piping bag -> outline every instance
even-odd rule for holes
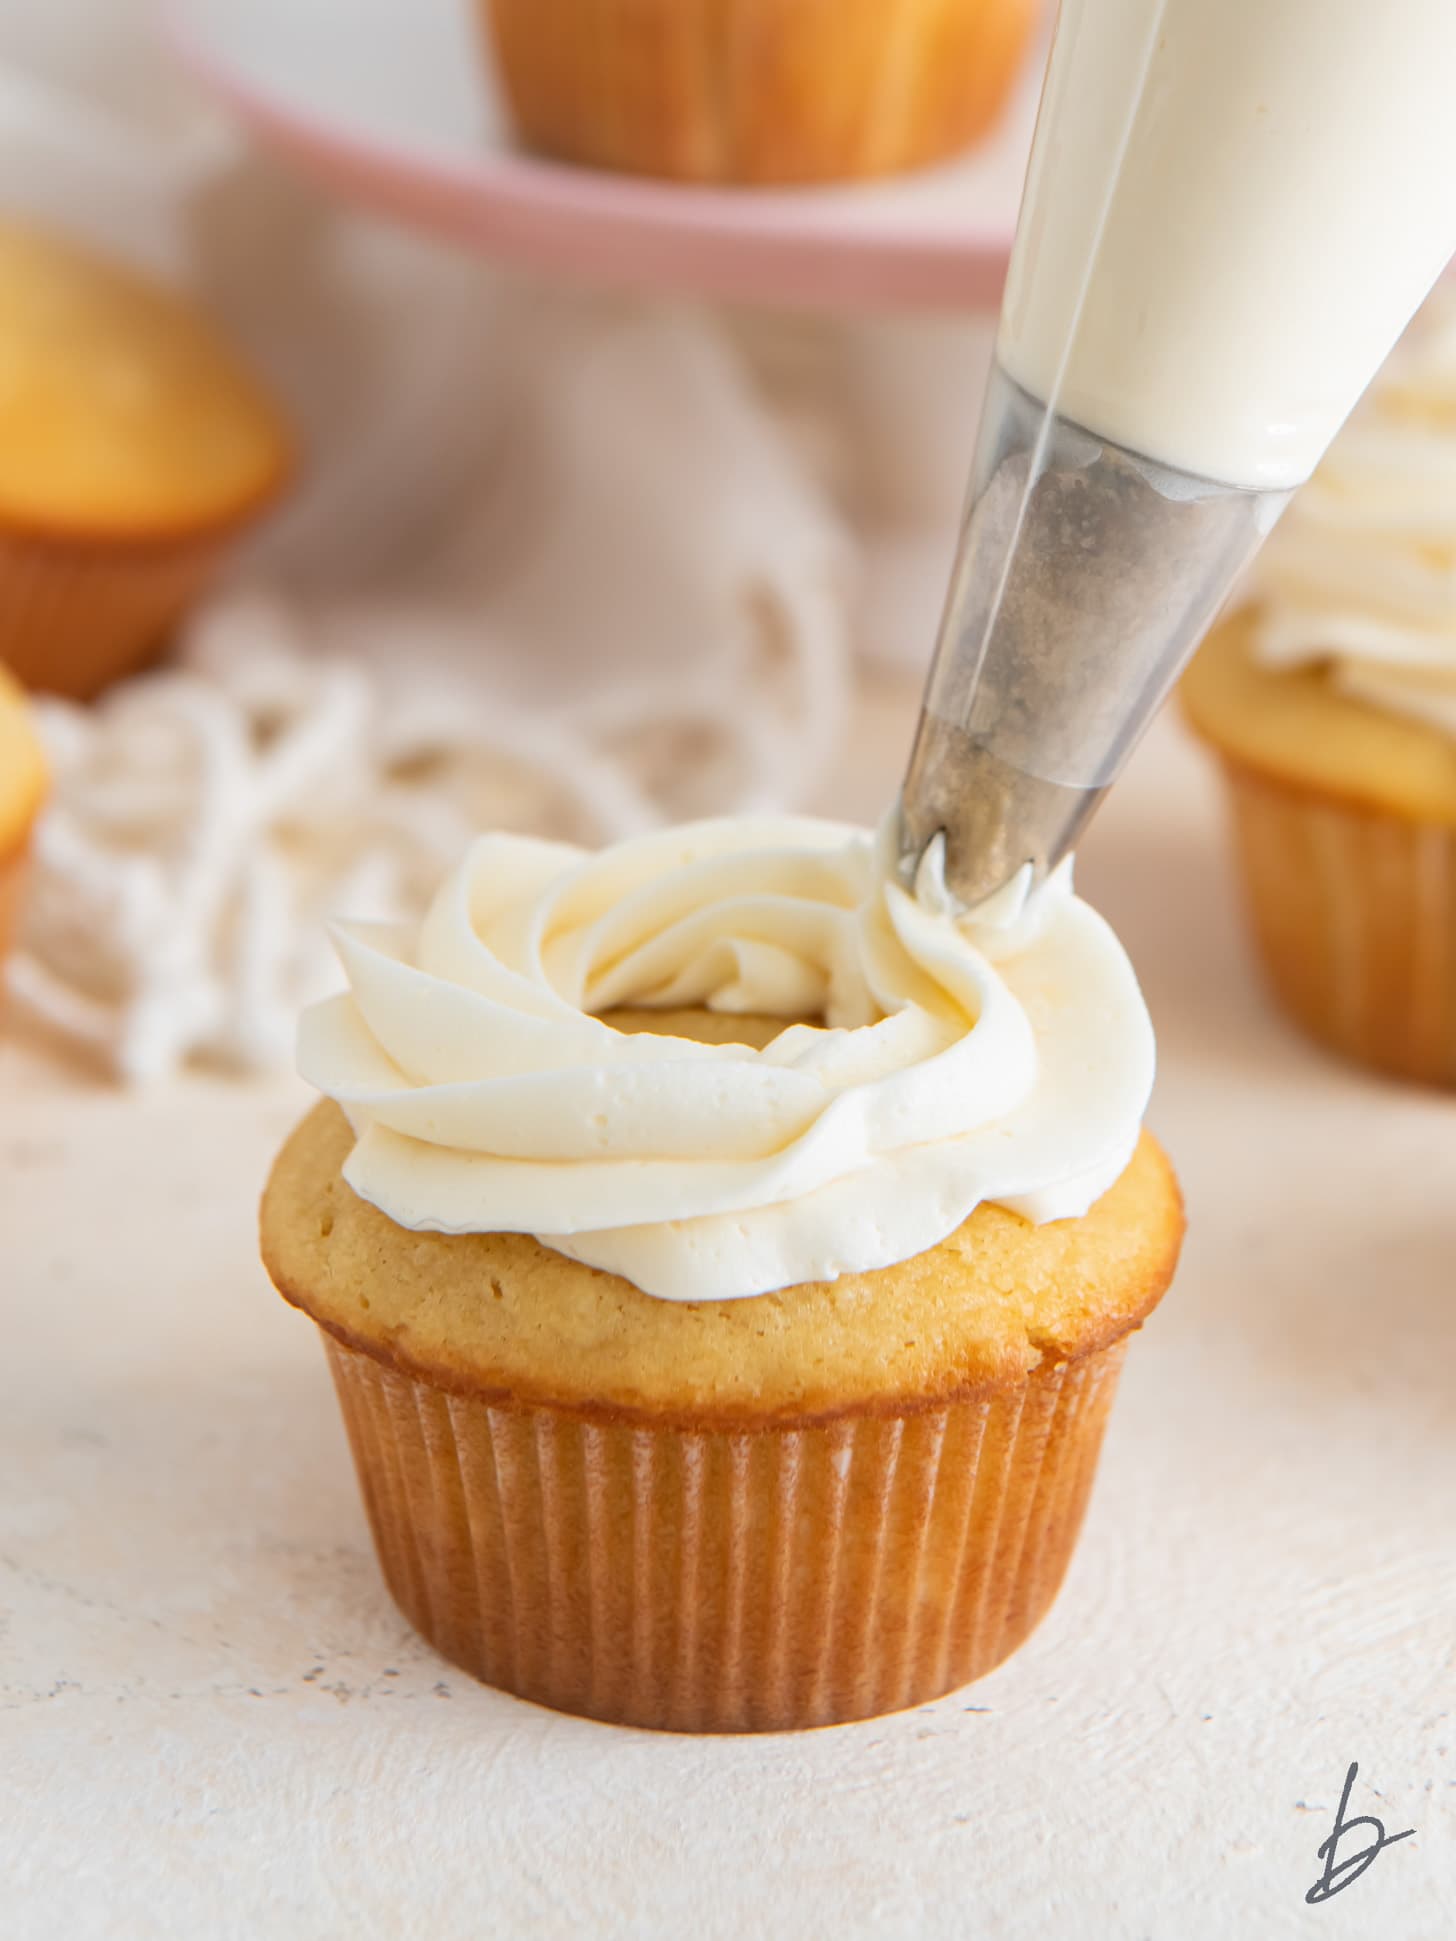
[[[1065,858],[1228,593],[1456,249],[1456,3],[1444,0],[1061,0],[952,578],[900,804],[901,862],[910,877],[940,836],[945,883],[956,905],[970,909],[1017,880],[1028,891]]]

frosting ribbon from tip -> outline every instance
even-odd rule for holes
[[[402,1227],[451,1232],[520,1231],[663,1299],[720,1301],[891,1265],[937,1244],[986,1199],[1041,1220],[1079,1215],[1113,1182],[1133,1150],[1153,1073],[1152,1033],[1131,967],[1106,924],[1074,896],[1067,866],[1036,888],[1018,880],[977,912],[955,913],[932,844],[909,890],[900,876],[892,817],[877,834],[814,819],[771,816],[712,820],[638,837],[596,854],[504,835],[478,838],[413,935],[394,926],[340,925],[335,935],[349,990],[305,1013],[298,1046],[302,1074],[343,1107],[358,1137],[344,1177]],[[750,1015],[783,1023],[762,1045],[615,1028],[610,1014],[625,1009]]]

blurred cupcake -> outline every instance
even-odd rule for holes
[[[277,495],[289,466],[287,439],[273,408],[198,313],[162,288],[58,240],[4,222],[0,227],[0,658],[28,685],[83,697],[153,656],[238,535]]]
[[[1291,1015],[1319,1040],[1370,1065],[1415,1079],[1456,1084],[1456,299],[1437,293],[1260,556],[1254,598],[1213,632],[1185,679],[1182,694],[1189,721],[1222,759],[1254,932],[1274,990]]]
[[[45,791],[45,768],[39,743],[28,720],[24,696],[10,677],[0,667],[0,958],[14,934],[32,827]]]
[[[688,825],[589,856],[512,836],[481,839],[416,933],[353,925],[338,936],[351,991],[306,1016],[300,1066],[331,1099],[301,1123],[277,1160],[262,1204],[262,1253],[276,1286],[322,1329],[381,1563],[396,1601],[439,1651],[487,1682],[557,1708],[644,1727],[735,1732],[826,1724],[917,1704],[988,1671],[1027,1637],[1054,1597],[1076,1539],[1126,1342],[1167,1288],[1182,1239],[1181,1201],[1167,1160],[1138,1126],[1152,1078],[1152,1032],[1130,966],[1110,932],[1058,875],[1027,906],[956,923],[928,879],[915,897],[898,886],[890,848],[837,825],[776,818]]]
[[[989,128],[1007,100],[1037,19],[1037,0],[728,0],[727,6],[692,0],[479,0],[494,44],[497,68],[522,138],[543,153],[589,166],[698,182],[758,184],[820,182],[879,176],[954,156]]]

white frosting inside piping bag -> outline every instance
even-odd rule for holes
[[[1456,9],[1449,0],[1063,0],[1001,316],[998,355],[1013,379],[1075,423],[1167,465],[1233,486],[1282,490],[1302,483],[1456,248],[1456,119],[1451,110],[1451,78],[1456,69]]]
[[[1456,734],[1456,295],[1444,289],[1428,305],[1265,548],[1257,567],[1254,651],[1270,667],[1327,662],[1335,685],[1357,698]]]
[[[900,1262],[946,1238],[984,1200],[1042,1221],[1083,1214],[1130,1160],[1154,1074],[1152,1028],[1130,964],[1108,926],[1073,894],[1068,867],[1030,895],[1018,884],[966,919],[952,915],[932,855],[911,895],[897,878],[894,835],[786,816],[705,821],[634,839],[595,854],[513,835],[482,836],[445,883],[421,927],[341,926],[336,939],[351,988],[305,1014],[299,1043],[302,1074],[343,1106],[359,1137],[344,1172],[351,1187],[404,1227],[451,1232],[521,1231],[666,1300],[726,1300]],[[628,1006],[772,1014],[787,1026],[764,1050],[618,1031],[594,1014]]]

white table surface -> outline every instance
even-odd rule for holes
[[[558,1717],[475,1685],[415,1639],[382,1590],[313,1330],[274,1298],[255,1259],[253,1206],[270,1152],[305,1099],[300,1085],[198,1080],[127,1098],[13,1035],[0,1049],[0,1932],[12,1940],[95,1937],[865,1936],[1364,1937],[1425,1941],[1456,1934],[1456,1101],[1392,1087],[1332,1064],[1287,1033],[1263,1006],[1242,947],[1209,777],[1166,722],[1140,753],[1088,846],[1081,884],[1118,924],[1142,971],[1163,1047],[1152,1121],[1177,1159],[1192,1212],[1179,1280],[1130,1357],[1083,1540],[1057,1608],[1022,1653],[978,1686],[907,1715],[808,1735],[718,1741],[642,1734]],[[1350,1760],[1361,1765],[1350,1808],[1417,1831],[1327,1905],[1305,1905]],[[880,689],[826,807],[869,816],[892,785],[914,697]]]

